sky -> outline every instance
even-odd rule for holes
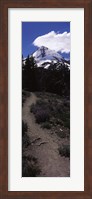
[[[41,46],[45,46],[51,49],[61,53],[64,58],[70,59],[70,23],[68,22],[22,22],[22,51],[23,57],[26,57],[34,52]]]

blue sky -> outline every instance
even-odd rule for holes
[[[42,42],[42,38],[41,36],[46,35],[51,32],[50,37],[54,34],[55,37],[57,34],[61,34],[65,32],[70,33],[70,23],[68,22],[22,22],[22,53],[24,57],[26,57],[31,54],[35,51],[36,51],[39,46],[38,47],[39,41]],[[65,58],[69,58],[70,57],[70,53],[63,52],[62,54]],[[40,39],[36,39],[39,37],[40,36]],[[33,43],[34,41],[35,45]]]

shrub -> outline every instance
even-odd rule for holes
[[[61,117],[60,115],[62,122],[63,120],[63,125],[68,128],[70,129],[70,113],[66,111],[67,112],[63,111],[61,114]]]
[[[30,92],[23,90],[22,91],[22,95],[26,97],[29,97],[30,96]]]
[[[22,158],[22,177],[35,177],[39,175],[41,171],[38,165],[37,164],[37,160],[35,158],[31,158],[30,156],[30,158],[25,156],[23,157]]]
[[[22,148],[23,150],[30,145],[30,143],[29,138],[27,134],[24,134],[22,138]]]
[[[70,129],[70,120],[68,118],[65,122],[64,120],[64,126]]]
[[[47,122],[43,123],[41,126],[42,128],[51,129],[51,124]]]
[[[29,97],[31,95],[30,92],[29,92],[22,90],[22,107],[25,102],[27,97]]]
[[[25,97],[23,95],[22,98],[22,108],[23,106],[23,105],[25,101]]]
[[[67,104],[67,100],[66,102],[65,100],[63,105],[63,98],[61,101],[61,97],[58,101],[57,99],[57,95],[56,97],[55,95],[53,99],[52,97],[48,99],[47,93],[46,95],[42,97],[44,98],[39,100],[35,103],[37,104],[32,104],[30,109],[30,113],[31,112],[35,115],[36,121],[37,123],[41,123],[46,122],[50,120],[50,123],[54,125],[52,126],[56,126],[58,125],[63,126],[69,129],[70,127],[70,111],[68,106],[63,106],[65,105],[64,104],[66,105]],[[46,124],[47,125],[42,125],[42,128],[48,128],[49,130],[50,126],[51,125]],[[62,136],[63,138],[63,135],[59,135]]]
[[[25,131],[26,133],[28,128],[26,122],[25,124],[23,120],[22,122],[22,137],[23,135],[24,137]]]
[[[49,115],[48,111],[44,110],[40,110],[38,111],[37,111],[35,115],[36,119],[37,124],[38,123],[41,123],[49,120]]]
[[[26,148],[29,144],[30,145],[29,137],[28,137],[27,133],[28,127],[26,123],[25,124],[23,120],[22,122],[22,149]]]
[[[70,145],[61,145],[63,146],[58,149],[61,156],[70,157]]]
[[[63,125],[63,121],[61,119],[57,119],[57,117],[55,121],[57,125],[61,125],[62,126]]]
[[[34,113],[36,120],[37,123],[41,123],[49,120],[50,116],[48,107],[47,103],[41,100],[38,100],[36,104],[32,104],[30,110],[30,112]]]
[[[62,131],[56,131],[56,134],[61,138],[66,138],[66,132],[64,131],[60,132]]]
[[[30,112],[34,113],[35,115],[36,111],[36,107],[35,104],[32,104],[30,108]]]

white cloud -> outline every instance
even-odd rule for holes
[[[69,53],[70,51],[70,33],[65,32],[61,34],[62,33],[57,33],[53,31],[52,31],[47,34],[40,36],[35,39],[33,43],[34,45],[39,47],[41,46],[45,46],[52,50],[59,51],[61,51],[61,53],[66,52],[64,53]]]

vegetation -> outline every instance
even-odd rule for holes
[[[26,98],[30,96],[30,92],[29,92],[22,90],[22,107],[24,103],[26,99]]]
[[[32,157],[27,156],[29,157],[26,156],[23,156],[22,161],[22,169],[23,167],[22,172],[22,177],[37,177],[40,173],[41,172],[39,166],[37,164],[37,159],[31,156]]]
[[[41,126],[42,128],[51,129],[51,124],[48,122],[44,122]]]
[[[31,143],[30,144],[29,138],[27,134],[28,133],[24,134],[24,136],[22,138],[22,148],[23,150],[28,147]]]
[[[58,149],[61,156],[69,157],[70,159],[70,145],[61,145],[63,146],[58,148],[60,149]]]
[[[22,97],[22,105],[30,94],[30,92],[35,92],[35,93],[39,99],[37,100],[36,104],[32,104],[30,108],[30,112],[34,114],[36,123],[38,123],[41,127],[42,128],[48,129],[48,131],[53,133],[53,131],[55,135],[59,137],[57,140],[61,141],[60,138],[64,140],[65,137],[67,141],[62,143],[69,143],[70,129],[70,70],[63,65],[58,71],[56,68],[55,63],[52,62],[51,65],[48,70],[43,67],[37,67],[35,60],[33,56],[29,57],[29,55],[26,60],[25,65],[23,63],[25,62],[22,62],[22,90],[23,88]],[[29,139],[28,132],[28,128],[26,123],[22,122],[22,151],[23,149],[22,158],[22,176],[25,177],[35,177],[40,175],[41,171],[38,164],[37,159],[31,155],[27,155],[25,152],[28,146],[32,147]],[[69,144],[64,144],[58,148],[60,156],[70,157],[70,148]],[[44,50],[41,55],[44,56]]]
[[[37,103],[32,105],[30,111],[34,113],[35,114],[36,122],[39,123],[45,122],[49,120],[50,117],[49,110],[46,103],[44,101],[40,100],[38,100]]]
[[[61,63],[59,65],[61,64],[61,66],[59,70],[56,69],[55,63],[51,63],[51,65],[48,70],[43,67],[37,67],[35,60],[33,56],[30,57],[28,56],[25,63],[25,67],[22,60],[22,87],[24,90],[33,91],[42,91],[54,93],[65,96],[68,96],[69,98],[70,92],[70,71],[66,66]],[[44,55],[44,52],[43,53]]]
[[[32,104],[30,110],[35,116],[36,122],[41,124],[41,127],[44,128],[50,129],[55,127],[56,129],[56,133],[59,137],[63,138],[65,137],[69,137],[70,121],[70,105],[69,100],[66,99],[66,98],[59,96],[55,94],[45,93],[46,92],[42,93],[36,93],[39,99],[36,103],[37,104]],[[60,127],[64,128],[63,129],[61,132]]]
[[[24,136],[24,135],[27,131],[28,128],[26,122],[25,124],[23,120],[22,123],[22,136]]]
[[[66,130],[59,131],[61,130],[59,130],[55,132],[60,138],[64,138],[68,137],[65,131]]]
[[[31,155],[30,156],[26,156],[25,153],[24,154],[26,148],[30,145],[31,145],[28,134],[27,135],[27,131],[28,129],[27,124],[22,121],[22,177],[35,177],[39,175],[40,173],[41,172],[37,162],[37,159]]]
[[[30,145],[29,136],[28,138],[27,132],[28,128],[26,122],[25,124],[23,120],[22,123],[22,148],[23,150]]]

